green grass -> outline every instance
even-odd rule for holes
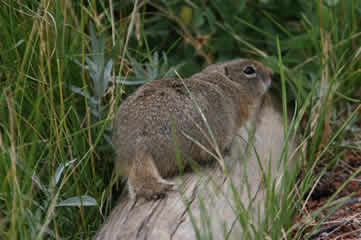
[[[173,73],[171,67],[176,66],[181,76],[185,77],[198,71],[208,63],[239,57],[258,58],[280,74],[281,81],[274,81],[274,87],[283,97],[283,107],[294,105],[295,111],[292,126],[299,132],[305,156],[300,165],[303,178],[298,179],[297,189],[286,179],[281,187],[284,195],[293,197],[282,201],[272,187],[273,182],[267,182],[269,188],[268,205],[277,207],[266,213],[268,219],[256,234],[259,239],[291,237],[290,231],[298,227],[292,216],[302,210],[301,200],[312,187],[318,177],[314,172],[315,165],[321,161],[337,162],[346,148],[361,148],[351,143],[346,146],[342,142],[353,134],[348,127],[361,118],[355,109],[360,106],[361,68],[360,56],[361,52],[361,2],[357,0],[341,1],[293,1],[289,0],[241,1],[236,6],[234,1],[211,1],[205,6],[202,1],[177,1],[148,0],[133,11],[133,1],[29,1],[5,1],[0,4],[0,239],[87,239],[93,236],[117,199],[122,186],[114,186],[111,148],[109,143],[111,123],[117,104],[135,89],[134,82],[155,79]],[[296,173],[290,173],[287,178],[295,180]],[[300,233],[293,238],[300,240]],[[119,79],[116,85],[112,79]]]

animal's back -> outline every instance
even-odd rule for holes
[[[171,174],[177,164],[175,151],[180,149],[182,160],[186,163],[188,158],[200,158],[202,153],[201,148],[193,141],[189,139],[192,138],[210,150],[212,150],[210,135],[208,129],[202,116],[207,116],[207,122],[218,143],[223,142],[227,130],[232,123],[232,119],[229,118],[230,114],[226,113],[230,103],[225,100],[224,93],[215,84],[199,81],[185,79],[184,83],[179,79],[163,79],[149,82],[140,88],[121,105],[118,111],[115,126],[115,134],[113,140],[118,159],[117,164],[118,169],[126,168],[134,160],[139,143],[148,146],[148,150],[154,159],[161,175],[164,176]],[[215,103],[210,101],[210,99],[218,99]]]

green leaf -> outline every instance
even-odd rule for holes
[[[85,195],[78,197],[72,197],[65,200],[57,204],[57,207],[68,206],[79,206],[77,207],[84,206],[96,206],[98,205],[96,201],[93,197]]]
[[[205,13],[209,24],[212,32],[215,32],[216,30],[216,18],[211,9],[207,7],[205,10]]]
[[[65,168],[76,161],[76,159],[74,159],[65,163],[61,163],[58,167],[55,172],[55,174],[53,178],[54,185],[56,185],[59,181],[62,174]]]
[[[192,24],[196,27],[199,28],[205,23],[205,19],[204,18],[202,9],[198,8],[196,9],[195,10],[195,11]]]

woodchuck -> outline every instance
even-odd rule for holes
[[[179,170],[189,166],[192,161],[201,164],[212,160],[211,153],[216,153],[216,145],[222,155],[231,144],[234,134],[245,122],[253,119],[263,97],[271,83],[271,70],[259,62],[246,59],[237,59],[230,61],[211,65],[199,73],[185,79],[169,78],[151,81],[140,87],[120,105],[114,123],[113,144],[116,154],[116,168],[119,174],[128,178],[128,185],[131,198],[143,197],[149,200],[164,197],[174,184],[164,178],[177,174]]]

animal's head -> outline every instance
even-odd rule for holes
[[[224,65],[224,74],[231,80],[240,84],[245,87],[245,89],[249,91],[250,95],[252,95],[256,97],[264,95],[268,89],[271,83],[271,78],[272,70],[261,63],[257,61],[251,60],[246,60],[240,59],[231,61]]]

